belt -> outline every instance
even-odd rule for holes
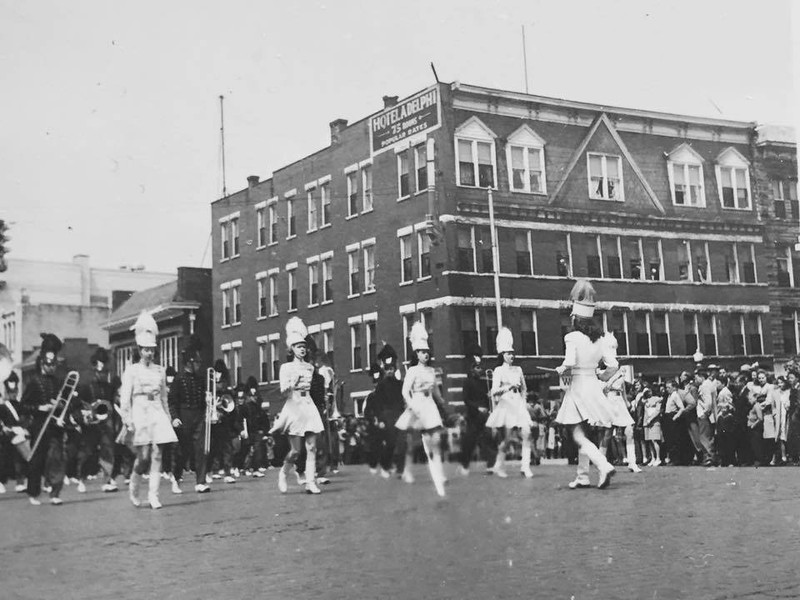
[[[306,391],[297,391],[297,392],[300,396],[304,397],[308,396],[308,392]]]

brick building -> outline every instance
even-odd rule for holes
[[[332,121],[330,146],[275,171],[265,182],[251,176],[246,189],[213,202],[214,346],[240,378],[255,374],[275,401],[277,369],[285,354],[284,327],[289,315],[301,316],[324,350],[332,355],[350,401],[365,396],[370,386],[366,370],[384,341],[409,355],[404,339],[413,320],[421,318],[429,330],[436,364],[441,368],[447,400],[458,403],[464,374],[463,354],[466,343],[476,341],[493,354],[496,329],[490,214],[487,188],[492,188],[503,323],[514,330],[518,361],[536,386],[535,367],[559,364],[569,320],[568,294],[575,277],[590,277],[599,293],[599,318],[619,339],[619,353],[645,376],[670,376],[691,365],[698,349],[708,359],[734,368],[746,360],[772,361],[777,300],[772,308],[770,281],[778,264],[767,240],[768,228],[757,207],[768,194],[757,180],[771,145],[760,145],[755,124],[596,105],[452,83],[439,84],[400,101],[385,96],[383,110],[349,125],[343,118]],[[794,278],[786,294],[798,298]],[[788,166],[782,176],[797,183]],[[793,145],[780,148],[794,156]]]

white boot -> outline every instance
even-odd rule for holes
[[[626,443],[627,463],[630,471],[636,473],[642,472],[642,469],[636,464],[635,453],[635,445],[632,439]]]
[[[435,454],[429,461],[429,466],[434,486],[437,493],[440,497],[445,497],[445,486],[444,488],[445,481],[444,470],[441,456]]]
[[[316,483],[316,451],[308,451],[307,454],[305,466],[305,479],[306,493],[313,494],[317,494],[322,493]]]
[[[150,475],[148,483],[149,488],[148,495],[148,501],[152,509],[160,509],[162,505],[159,499],[159,488],[161,481],[160,473],[161,463],[160,458],[151,457]]]
[[[520,470],[523,475],[527,478],[532,478],[533,474],[530,467],[531,453],[531,447],[527,444],[523,444],[521,454],[521,460],[522,462]]]
[[[505,452],[499,450],[497,454],[495,465],[492,469],[493,473],[497,476],[501,478],[507,478],[507,474],[505,470]]]
[[[130,476],[129,483],[129,497],[131,502],[135,507],[139,507],[141,505],[141,501],[139,500],[139,496],[141,476],[133,470]]]
[[[288,486],[286,476],[286,471],[287,463],[284,463],[281,467],[278,474],[278,485],[280,493],[286,493],[288,490]]]

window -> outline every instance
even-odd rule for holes
[[[294,198],[286,198],[286,229],[287,227],[286,239],[292,238],[297,235],[297,227],[295,222],[294,209]]]
[[[800,312],[792,308],[782,308],[782,315],[783,352],[786,355],[793,355],[797,354],[800,347]]]
[[[233,325],[241,324],[241,305],[240,292],[240,288],[238,285],[231,288],[232,307]]]
[[[413,280],[413,270],[412,239],[410,234],[399,238],[400,242],[401,270],[401,282],[404,283],[409,282]]]
[[[457,313],[459,320],[459,329],[461,333],[461,351],[466,354],[471,346],[479,344],[479,339],[477,321],[477,310],[474,308],[459,308]]]
[[[572,277],[572,261],[571,240],[571,236],[568,232],[566,235],[557,239],[555,250],[556,270],[556,275],[563,277]]]
[[[259,383],[267,383],[270,379],[270,373],[269,350],[268,346],[266,342],[259,342]]]
[[[757,274],[756,276],[755,250],[754,245],[750,243],[749,252],[742,252],[742,258],[741,263],[742,271],[741,278],[744,283],[756,283]]]
[[[323,294],[322,302],[331,302],[333,299],[333,292],[332,283],[333,279],[332,272],[332,265],[333,257],[329,256],[322,260],[322,270],[323,286],[322,290]]]
[[[416,174],[416,188],[418,192],[422,191],[428,188],[427,165],[427,158],[426,145],[422,144],[415,147],[414,150]]]
[[[362,211],[365,212],[371,211],[373,208],[372,181],[372,167],[369,165],[363,167],[361,172],[362,176],[362,189],[363,207]]]
[[[241,354],[241,348],[233,348],[232,354],[233,356],[233,367],[232,371],[233,375],[233,380],[232,384],[236,386],[242,383],[242,377]]]
[[[737,247],[735,243],[726,244],[724,252],[725,266],[726,272],[725,274],[727,282],[734,283],[739,283],[739,264]]]
[[[731,315],[731,320],[733,327],[731,327],[732,332],[731,337],[731,343],[732,353],[735,355],[745,355],[745,327],[743,315]]]
[[[350,327],[351,349],[351,370],[361,370],[363,367],[362,362],[361,329],[361,324],[351,324]]]
[[[401,199],[410,195],[409,164],[407,153],[404,151],[397,155],[398,181],[398,194]]]
[[[664,280],[663,261],[663,251],[660,239],[642,239],[642,253],[644,257],[647,270],[646,279],[650,280],[659,281]]]
[[[698,318],[696,314],[683,314],[684,323],[685,343],[685,355],[692,355],[699,349]]]
[[[333,321],[327,324],[323,324],[322,329],[322,348],[328,358],[330,366],[334,365],[333,325]]]
[[[277,228],[278,224],[277,217],[277,204],[272,204],[268,207],[269,225],[269,243],[273,244],[277,243]]]
[[[520,346],[522,355],[538,355],[537,325],[537,315],[535,311],[527,310],[522,310],[520,315],[521,319],[520,328]]]
[[[635,334],[634,338],[636,341],[636,354],[642,356],[648,356],[652,354],[650,331],[650,322],[649,313],[638,311],[633,313],[633,327]]]
[[[314,306],[318,305],[320,300],[319,287],[319,266],[316,261],[308,264],[309,294],[309,306]]]
[[[761,316],[756,314],[742,315],[742,332],[746,337],[747,347],[745,352],[749,355],[759,355],[763,354],[763,331],[762,327]]]
[[[603,261],[603,276],[607,278],[619,279],[622,278],[621,249],[621,242],[619,237],[615,236],[599,236],[601,251],[601,257]]]
[[[376,360],[377,352],[376,345],[377,347],[377,325],[375,321],[365,322],[364,325],[366,337],[366,359],[365,364],[370,365]]]
[[[320,186],[321,218],[321,226],[324,227],[331,224],[331,204],[330,183],[322,183]]]
[[[723,208],[732,209],[747,210],[751,209],[751,202],[749,172],[749,163],[740,153],[732,147],[722,152],[718,158],[716,167],[719,190],[719,194]]]
[[[776,259],[777,269],[777,285],[781,287],[794,287],[794,276],[791,252],[790,246],[776,249],[777,255]]]
[[[478,271],[482,273],[494,273],[494,268],[493,253],[492,246],[491,231],[489,227],[479,227],[475,229],[476,246],[478,261]]]
[[[354,250],[348,252],[349,286],[349,296],[358,295],[361,289],[360,272],[360,260],[358,247]]]
[[[178,335],[172,335],[170,336],[164,337],[159,340],[159,362],[162,367],[173,367],[176,371],[180,372],[180,365],[178,359]]]
[[[458,271],[475,272],[475,255],[474,228],[467,226],[459,226],[457,229],[457,267]]]
[[[278,275],[275,273],[269,275],[269,290],[270,296],[269,315],[274,316],[278,314]]]
[[[230,353],[231,355],[230,349],[226,349],[222,351],[222,355],[223,361],[227,369],[230,370],[231,366],[231,360]],[[228,343],[227,346],[231,346]]]
[[[295,268],[287,271],[288,281],[288,310],[291,311],[297,310],[298,305],[296,272]]]
[[[654,350],[654,354],[658,356],[667,356],[671,355],[671,346],[669,332],[669,321],[667,313],[663,312],[657,312],[649,315],[651,323],[651,346]]]
[[[603,154],[587,153],[589,177],[589,196],[593,199],[623,201],[621,157]]]
[[[618,343],[617,354],[620,356],[628,355],[629,351],[628,336],[628,327],[627,314],[621,310],[614,310],[604,313],[605,329],[614,335]]]
[[[308,232],[316,231],[319,225],[318,220],[317,202],[315,194],[315,188],[311,188],[307,193],[308,223]]]
[[[228,222],[227,221],[220,224],[221,242],[221,259],[224,260],[231,258],[229,232]]]
[[[696,242],[692,247],[693,256],[692,261],[694,275],[693,280],[700,282],[711,282],[711,275],[709,267],[710,256],[709,251],[709,247],[707,242]]]
[[[623,253],[624,263],[627,269],[625,274],[628,279],[640,280],[644,278],[642,266],[643,260],[643,251],[642,240],[638,238],[626,238],[623,245]]]
[[[496,337],[498,332],[497,317],[496,312],[494,308],[483,309],[484,338],[485,346],[485,351],[488,356],[492,356],[497,354],[496,341]]]
[[[265,214],[265,208],[260,208],[256,211],[257,221],[257,247],[261,248],[266,245],[266,236],[267,232]]]
[[[533,259],[531,241],[531,235],[530,231],[515,231],[515,246],[516,268],[517,274],[526,275],[531,275],[533,272]]]
[[[698,314],[698,330],[702,343],[701,352],[707,356],[718,355],[717,332],[717,320],[715,315],[709,314]]]
[[[692,267],[690,258],[691,254],[691,246],[689,241],[682,240],[677,243],[678,257],[678,274],[680,280],[688,281],[692,281]]]
[[[363,247],[364,271],[364,292],[371,292],[375,290],[375,246],[374,244]]]
[[[587,277],[598,278],[604,277],[603,276],[602,258],[600,254],[600,249],[599,236],[587,236],[585,249],[587,264]],[[579,248],[580,246],[580,237],[579,239]]]
[[[358,172],[351,172],[346,175],[347,187],[347,195],[348,199],[347,208],[347,216],[352,217],[357,215],[359,211],[358,178]]]
[[[267,298],[267,282],[264,278],[257,280],[258,298],[258,317],[262,318],[266,317],[268,313]]]
[[[232,252],[231,257],[233,258],[238,257],[240,252],[239,243],[239,227],[238,218],[233,218],[230,220],[231,238],[231,248]]]
[[[457,182],[462,186],[486,188],[491,187],[496,187],[496,177],[495,134],[476,117],[472,117],[456,129],[455,136]]]
[[[545,194],[544,142],[535,132],[525,125],[509,136],[506,149],[509,168],[509,177],[511,191]]]
[[[430,261],[431,241],[427,231],[424,230],[417,233],[417,239],[419,251],[419,278],[422,279],[431,276],[431,265]]]
[[[800,212],[798,205],[797,182],[793,180],[772,180],[771,185],[773,200],[774,214],[776,218],[784,220],[788,218],[796,222],[800,217]]]
[[[686,206],[701,207],[705,206],[702,175],[702,166],[697,165],[674,163],[670,162],[669,166],[671,173],[673,204],[680,206]]]
[[[231,325],[231,293],[230,289],[223,289],[221,293],[222,295],[222,325],[227,326]]]
[[[281,364],[279,346],[280,342],[278,338],[269,342],[271,363],[272,367],[271,374],[271,381],[279,381],[280,368]]]

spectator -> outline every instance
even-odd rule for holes
[[[663,439],[661,425],[661,418],[663,399],[661,396],[655,396],[649,388],[646,388],[643,393],[644,414],[643,418],[644,430],[644,439],[649,449],[652,458],[648,465],[651,466],[661,466],[661,443]]]

